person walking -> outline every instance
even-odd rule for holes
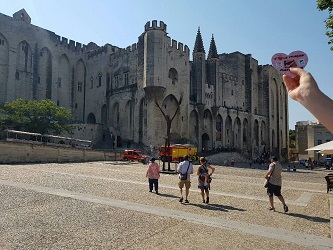
[[[148,178],[149,186],[149,192],[152,192],[153,188],[153,186],[156,193],[157,194],[159,194],[158,189],[158,180],[160,177],[160,170],[159,165],[154,161],[156,160],[155,158],[151,158],[150,163],[148,166],[146,174],[146,178]]]
[[[189,194],[189,190],[191,186],[190,177],[191,174],[193,174],[193,165],[190,161],[189,163],[189,156],[187,155],[185,155],[183,161],[179,163],[178,168],[177,166],[177,171],[179,174],[179,181],[178,185],[180,190],[180,194],[181,196],[179,200],[179,202],[183,202],[184,199],[183,194],[183,189],[185,185],[185,203],[189,203],[188,198]]]
[[[288,206],[287,206],[283,197],[281,193],[282,181],[282,175],[281,177],[282,169],[282,165],[278,162],[278,158],[274,155],[271,159],[271,163],[267,172],[264,178],[268,180],[268,182],[267,193],[269,197],[269,201],[270,205],[269,210],[274,211],[275,211],[274,203],[273,199],[273,195],[277,196],[280,201],[282,202],[284,210],[284,212],[288,212]]]
[[[215,168],[210,165],[207,161],[205,157],[201,157],[200,160],[200,165],[197,171],[198,179],[198,187],[201,191],[201,194],[203,202],[204,203],[208,204],[209,202],[209,192],[210,188],[211,176],[214,172],[215,170]],[[209,169],[211,169],[211,173],[209,175]],[[206,195],[206,200],[205,197],[205,193]]]

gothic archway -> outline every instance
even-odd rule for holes
[[[96,124],[96,118],[94,114],[92,113],[90,113],[87,118],[87,123],[90,124]]]
[[[230,116],[227,116],[225,123],[225,145],[228,147],[233,147],[233,134],[232,125],[232,121]]]
[[[212,148],[210,148],[211,144],[211,141],[209,135],[206,133],[205,132],[202,136],[202,151],[206,151]]]
[[[240,117],[236,117],[234,124],[234,147],[238,148],[240,149],[242,144],[242,140],[241,127],[241,122],[239,118]]]
[[[107,126],[107,106],[105,103],[102,107],[101,112],[101,123],[105,126]]]
[[[198,145],[199,139],[199,135],[198,128],[199,124],[198,112],[196,110],[192,110],[190,114],[189,123],[189,139],[196,145]]]
[[[222,118],[220,114],[219,113],[216,117],[216,127],[215,125],[216,133],[216,137],[215,135],[216,139],[215,148],[222,147],[222,142],[223,138],[222,134],[223,128],[223,122]]]
[[[40,50],[39,54],[38,65],[38,74],[37,81],[34,85],[33,90],[34,97],[38,100],[48,99],[52,99],[52,56],[50,50],[46,47],[45,47]]]
[[[68,57],[64,54],[60,56],[58,63],[58,67],[57,88],[57,104],[58,102],[60,106],[63,106],[67,108],[72,108],[73,104],[72,102],[72,98],[71,94],[73,89],[72,89],[71,82],[71,76],[70,63]]]
[[[141,144],[143,142],[143,138],[147,133],[146,128],[147,130],[147,104],[145,99],[143,97],[140,102],[139,111],[139,137],[138,139]]]

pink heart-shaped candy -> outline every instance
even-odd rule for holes
[[[307,55],[305,52],[301,51],[294,51],[287,55],[283,53],[277,53],[273,55],[271,60],[273,67],[282,73],[294,78],[296,75],[290,72],[290,67],[295,67],[302,68],[302,69],[307,65],[308,59]]]

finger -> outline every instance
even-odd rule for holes
[[[294,78],[292,78],[286,75],[283,75],[284,84],[285,84],[288,94],[289,93],[299,86],[299,81]],[[298,75],[297,78],[299,78]]]
[[[290,77],[286,75],[283,75],[283,80],[286,87],[289,92],[289,89],[292,89],[293,85],[293,79]]]
[[[307,73],[309,73],[304,70],[300,68],[295,68],[291,67],[290,70],[290,72],[295,74],[299,76],[300,77],[305,74]]]

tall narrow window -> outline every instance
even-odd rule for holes
[[[94,82],[93,80],[93,77],[91,77],[90,82],[90,87],[92,90]]]
[[[98,77],[98,85],[99,87],[102,86],[102,74],[100,73]]]
[[[109,89],[110,87],[110,73],[107,73],[106,80],[106,88]]]
[[[78,82],[78,92],[82,92],[83,83],[82,82]]]
[[[176,69],[174,68],[170,68],[169,71],[169,76],[167,76],[171,79],[171,83],[173,84],[176,84],[178,80],[178,73]]]
[[[125,73],[124,76],[125,86],[127,86],[129,82],[128,73]]]
[[[115,84],[115,88],[118,88],[119,86],[119,79],[118,75],[114,77]]]

